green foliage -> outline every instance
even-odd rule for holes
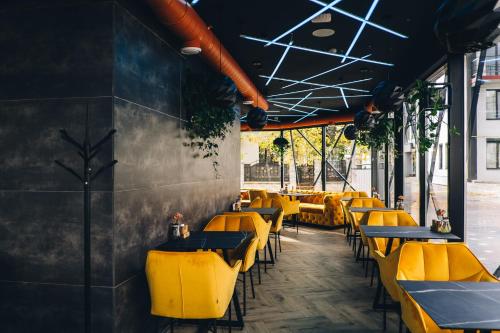
[[[394,133],[394,123],[393,119],[389,119],[386,113],[377,119],[376,125],[372,128],[368,130],[362,131],[358,131],[356,140],[359,144],[378,150],[384,149],[385,145],[393,143]]]
[[[422,154],[428,151],[439,139],[438,135],[440,118],[442,119],[442,113],[447,108],[443,96],[445,85],[433,85],[425,81],[417,80],[414,88],[409,93],[406,100],[407,120],[405,127],[405,131],[413,130],[416,138],[418,151]],[[449,129],[449,133],[453,135],[459,135],[457,129],[453,127]],[[419,135],[422,131],[426,135]]]
[[[203,158],[211,158],[214,169],[218,178],[218,163],[217,158],[219,154],[219,143],[224,140],[230,132],[233,125],[235,117],[234,106],[229,103],[217,103],[217,99],[214,95],[221,94],[213,78],[208,75],[194,74],[188,71],[183,82],[183,103],[189,117],[189,122],[186,123],[185,127],[188,132],[188,136],[191,142],[185,145],[201,150]]]

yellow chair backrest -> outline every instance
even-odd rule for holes
[[[211,221],[205,226],[204,231],[241,231],[254,232],[256,231],[255,224],[253,220],[250,216],[238,216],[222,215],[218,215],[213,217]]]
[[[250,242],[248,246],[246,247],[245,252],[243,256],[243,261],[242,265],[240,269],[241,272],[246,272],[254,265],[258,243],[258,238],[256,235]]]
[[[357,208],[384,208],[385,204],[379,199],[375,198],[353,198],[345,205],[349,208],[352,207],[352,208],[356,207]],[[361,218],[366,214],[362,213],[352,213],[352,218],[351,220],[354,225],[352,226],[357,229],[359,225]]]
[[[416,280],[445,281],[500,282],[492,275],[491,275],[464,243],[453,243],[439,244],[419,242],[407,242],[400,248],[400,252],[396,275],[396,280]],[[434,332],[442,332],[428,315],[413,299],[410,295],[399,288],[399,299],[401,304],[402,316],[405,323],[411,332],[417,333]]]
[[[177,252],[149,251],[146,263],[146,272],[151,300],[151,314],[170,318],[193,319],[211,319],[223,317],[231,300],[239,270],[242,262],[238,260],[232,268],[218,255],[213,252]]]
[[[488,271],[465,244],[461,243],[448,243],[442,244],[419,242],[407,242],[402,246],[401,251],[396,278],[398,280],[419,280],[442,281],[466,281],[477,282],[481,281],[498,282],[496,278],[488,272]]]
[[[259,238],[258,249],[261,250],[266,246],[268,239],[270,230],[272,223],[270,220],[267,222],[263,219],[259,213],[255,212],[225,212],[224,215],[234,217],[250,217],[253,223],[257,237]]]
[[[417,222],[406,212],[402,210],[394,210],[392,211],[374,211],[365,215],[360,223],[372,226],[418,226]],[[367,238],[362,231],[361,234],[364,243],[369,245],[369,250],[373,257],[373,251],[379,251],[383,254],[385,254],[388,239],[384,238]],[[399,239],[393,239],[393,249],[399,246]]]
[[[262,202],[263,200],[259,197],[255,198],[250,202],[250,203],[249,207],[254,208],[262,208]]]
[[[347,191],[343,192],[343,197],[359,198],[362,197],[369,197],[367,193],[363,191]]]
[[[262,199],[268,198],[267,197],[267,190],[264,190],[252,189],[248,191],[249,193],[250,199],[251,201],[258,197],[259,197]]]

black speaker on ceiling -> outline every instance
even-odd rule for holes
[[[497,0],[444,0],[437,12],[437,17],[434,28],[434,31],[437,37],[446,48],[449,53],[453,53],[462,54],[477,51],[491,47],[494,43],[495,39],[500,35],[500,8],[496,8],[497,4]]]
[[[345,127],[344,132],[344,137],[349,140],[355,140],[356,138],[356,127],[353,125],[349,125]]]
[[[397,86],[393,83],[388,81],[380,81],[377,85],[372,92],[372,101],[374,105],[379,111],[383,112],[387,112],[396,111],[400,109],[402,105],[404,98],[403,92],[401,87]]]
[[[256,107],[248,111],[246,119],[247,123],[251,129],[255,130],[259,130],[265,127],[268,118],[267,114],[263,109]]]

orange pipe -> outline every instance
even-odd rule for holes
[[[339,123],[352,122],[354,119],[354,114],[343,113],[330,116],[326,118],[314,119],[310,119],[302,121],[298,123],[269,123],[260,131],[275,130],[283,130],[298,129],[306,127],[313,127],[320,126],[333,125]],[[241,123],[241,131],[252,131],[247,123]]]
[[[164,25],[170,29],[184,42],[190,42],[194,40],[199,40],[202,51],[202,56],[219,71],[231,78],[242,95],[247,99],[253,101],[253,106],[257,106],[265,110],[269,108],[267,101],[264,97],[257,89],[250,79],[205,23],[191,6],[183,0],[146,0]]]

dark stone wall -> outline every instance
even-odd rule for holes
[[[192,156],[197,153],[183,144],[188,142],[183,128],[186,118],[181,99],[181,80],[184,67],[190,65],[190,59],[183,59],[164,40],[139,18],[121,6],[117,6],[115,13],[115,93],[113,118],[118,134],[115,140],[114,150],[115,158],[120,161],[115,169],[114,188],[114,246],[116,299],[116,332],[140,332],[149,318],[149,299],[144,273],[144,266],[147,250],[165,240],[169,218],[177,211],[181,211],[192,228],[197,229],[214,215],[228,208],[230,202],[236,198],[239,192],[239,124],[235,124],[231,134],[222,145],[220,161],[220,178],[217,179],[210,160]]]
[[[169,33],[161,29],[146,5],[123,6],[121,2],[95,1],[61,1],[45,2],[24,0],[0,5],[0,49],[9,51],[0,55],[0,192],[0,323],[2,332],[81,332],[83,328],[82,192],[79,183],[52,162],[57,158],[78,169],[78,159],[73,149],[59,139],[58,129],[65,128],[77,138],[82,138],[86,107],[90,111],[91,137],[101,137],[110,127],[119,130],[113,142],[100,153],[96,166],[114,158],[120,161],[114,170],[102,175],[93,185],[92,238],[92,273],[93,332],[152,332],[153,324],[149,314],[149,296],[143,268],[147,251],[165,240],[169,218],[177,211],[181,211],[192,228],[197,229],[215,214],[226,209],[239,193],[239,122],[221,145],[219,163],[220,178],[216,178],[211,162],[196,156],[196,152],[183,145],[188,142],[183,126],[186,118],[182,103],[181,81],[183,69],[196,60],[183,58],[166,41]],[[197,64],[198,70],[209,70],[205,64]]]

